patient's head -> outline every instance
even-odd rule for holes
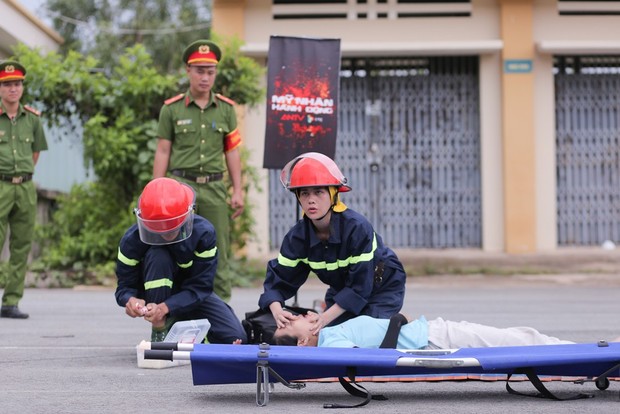
[[[291,321],[283,328],[277,328],[274,334],[273,338],[276,344],[277,345],[300,346],[317,346],[318,340],[318,336],[315,336],[311,333],[312,323],[309,319],[313,316],[310,313],[305,315],[302,315],[297,319]]]

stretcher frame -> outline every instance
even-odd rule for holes
[[[350,394],[366,397],[365,405],[373,397],[362,387],[364,391],[357,394],[348,388],[347,383],[357,385],[354,378],[368,376],[405,376],[429,374],[507,374],[507,390],[514,394],[520,394],[510,388],[508,381],[513,374],[525,374],[539,392],[538,396],[559,400],[592,397],[588,394],[581,394],[568,398],[560,398],[550,393],[539,380],[538,376],[544,375],[576,377],[583,379],[574,382],[593,381],[598,389],[604,390],[609,387],[609,377],[620,377],[620,343],[609,343],[603,340],[596,343],[484,348],[468,348],[444,350],[414,350],[275,346],[266,344],[254,345],[226,345],[204,344],[150,343],[151,350],[145,350],[145,359],[190,360],[194,385],[256,383],[256,402],[258,406],[267,406],[274,382],[278,382],[292,389],[303,389],[307,384],[300,381],[337,377]]]

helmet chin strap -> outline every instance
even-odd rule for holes
[[[332,205],[325,214],[321,217],[317,219],[316,220],[316,221],[320,221],[328,215],[333,209],[333,205]]]
[[[333,195],[332,191],[333,187],[328,187],[328,191],[330,192],[331,200],[332,200],[331,205],[327,212],[320,218],[317,220],[319,221],[326,217],[328,214],[332,212],[337,203],[338,197],[338,195],[337,190]]]

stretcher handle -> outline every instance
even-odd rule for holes
[[[151,350],[178,350],[177,345],[178,347],[178,343],[174,342],[151,342],[150,345]]]
[[[166,342],[150,342],[150,350],[161,350],[184,351],[193,351],[194,345],[193,343],[188,343]]]
[[[173,361],[173,350],[145,350],[144,353],[144,357],[146,361],[146,359],[153,360],[166,360]]]

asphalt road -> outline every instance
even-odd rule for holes
[[[337,383],[310,383],[304,390],[291,390],[277,384],[267,407],[256,407],[254,384],[193,386],[190,366],[183,366],[166,369],[137,369],[135,345],[149,336],[150,330],[144,321],[126,317],[122,308],[116,306],[112,291],[101,289],[28,289],[19,307],[32,315],[28,320],[0,319],[0,413],[98,413],[139,412],[158,413],[181,412],[246,413],[277,412],[313,413],[324,411],[323,403],[356,403]],[[519,325],[532,326],[547,334],[579,342],[592,342],[620,337],[620,277],[613,275],[575,275],[492,277],[474,276],[417,278],[409,284],[403,311],[412,316],[423,314],[428,318],[439,316],[454,320],[465,320],[503,327]],[[591,383],[579,385],[563,381],[548,383],[549,389],[560,394],[590,392],[595,398],[565,402],[560,402],[510,395],[505,391],[505,381],[444,381],[405,383],[364,383],[374,393],[384,393],[390,400],[371,402],[368,406],[353,410],[329,410],[330,413],[357,411],[395,413],[427,412],[440,413],[524,413],[617,412],[620,407],[620,381],[612,381],[607,391],[600,391]],[[235,289],[231,304],[241,318],[245,312],[255,310],[260,289]],[[313,300],[321,298],[324,287],[315,282],[305,287],[299,296],[301,306],[311,306]],[[513,387],[524,392],[533,390],[528,382],[517,382]]]

